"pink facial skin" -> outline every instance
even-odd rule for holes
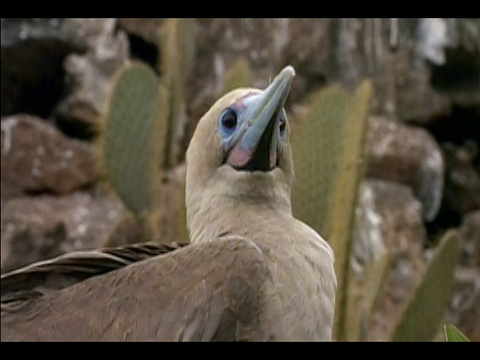
[[[227,159],[227,161],[232,167],[236,168],[240,168],[245,166],[251,159],[254,153],[253,151],[250,151],[242,147],[238,144],[232,148]]]
[[[254,154],[254,151],[249,151],[238,144],[232,148],[227,159],[227,163],[231,166],[235,168],[240,168],[245,167],[252,158]],[[275,166],[277,161],[277,151],[271,151],[270,156],[270,166],[272,170]]]

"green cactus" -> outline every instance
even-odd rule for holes
[[[338,175],[336,180],[331,205],[331,216],[327,233],[336,255],[336,269],[338,285],[337,298],[337,306],[336,334],[339,341],[348,339],[347,327],[348,283],[350,276],[350,256],[352,249],[354,222],[359,189],[365,170],[365,144],[373,87],[370,81],[364,81],[356,91],[349,107],[344,130],[343,142],[342,146],[343,154]]]
[[[404,311],[393,333],[392,339],[395,341],[432,341],[437,334],[441,326],[443,316],[449,303],[453,288],[454,272],[457,263],[460,250],[460,245],[457,233],[453,230],[448,232],[442,237],[433,257],[430,261],[426,270],[419,282],[414,293]]]
[[[389,270],[392,266],[392,254],[388,248],[379,254],[364,266],[362,276],[355,275],[352,270],[350,273],[347,294],[347,301],[345,319],[345,338],[349,341],[365,341],[368,337],[368,330],[372,315],[375,311],[379,297],[388,277]]]
[[[128,208],[139,218],[143,218],[155,210],[158,205],[160,188],[160,170],[158,165],[162,156],[161,147],[165,120],[162,120],[162,92],[156,75],[149,67],[139,62],[131,62],[119,70],[114,77],[110,96],[101,123],[103,127],[99,133],[100,165],[101,171],[107,182]]]
[[[183,155],[182,141],[187,120],[186,106],[188,97],[187,86],[193,68],[195,52],[195,38],[196,24],[194,19],[167,19],[161,29],[159,38],[162,57],[158,67],[162,77],[161,81],[167,91],[168,99],[167,141],[163,150],[165,154],[165,159],[161,164],[163,168],[170,168],[178,163],[181,159]]]
[[[166,240],[188,242],[189,239],[186,222],[185,192],[186,178],[186,167],[184,163],[169,170],[166,174],[164,186],[160,208],[162,216],[160,220],[163,230],[162,235]]]
[[[444,326],[444,334],[446,342],[470,342],[470,339],[465,336],[457,327],[451,324],[447,324],[445,325]]]
[[[166,19],[159,29],[158,37],[162,55],[158,70],[162,75],[160,80],[148,66],[134,62],[121,69],[114,78],[108,106],[103,120],[104,128],[100,133],[101,167],[104,171],[107,182],[125,204],[135,215],[136,219],[141,225],[141,236],[146,240],[164,242],[175,240],[179,237],[185,238],[186,228],[185,222],[184,199],[179,199],[177,195],[183,194],[182,189],[169,183],[168,173],[180,159],[182,155],[182,139],[186,116],[187,82],[193,66],[195,38],[195,20],[181,19]],[[171,209],[161,203],[168,196],[176,199],[174,217]]]
[[[253,72],[247,59],[243,57],[239,57],[232,65],[227,72],[225,81],[222,93],[225,93],[239,87],[246,87],[250,86],[253,82]]]
[[[335,268],[338,284],[336,305],[335,336],[339,341],[347,338],[346,327],[347,290],[349,273],[349,263],[358,190],[364,173],[364,152],[369,111],[373,88],[371,82],[365,81],[359,87],[353,96],[338,86],[330,86],[314,94],[300,124],[293,130],[298,132],[292,137],[292,149],[297,177],[292,188],[292,203],[294,214],[317,230],[333,247],[335,254]]]
[[[311,226],[326,238],[327,234],[330,200],[339,169],[339,157],[341,153],[341,142],[348,106],[349,96],[341,87],[334,85],[312,94],[305,107],[305,111],[292,121],[292,138],[291,143],[296,175],[292,189],[292,204],[294,215]]]

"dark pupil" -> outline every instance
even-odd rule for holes
[[[234,112],[228,112],[223,116],[222,121],[222,123],[226,128],[231,129],[235,128],[237,124],[237,118]]]
[[[281,117],[280,120],[280,131],[282,132],[284,131],[286,127],[286,123],[285,118]]]

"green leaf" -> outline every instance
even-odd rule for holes
[[[470,342],[470,340],[455,326],[451,324],[447,324],[449,325],[444,325],[444,330],[445,338],[447,342]]]

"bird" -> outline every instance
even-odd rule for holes
[[[163,245],[148,243],[70,253],[4,273],[1,277],[2,297],[1,321],[3,341],[314,341],[331,341],[337,282],[334,269],[334,254],[328,242],[310,227],[293,216],[291,204],[291,186],[294,179],[294,167],[289,140],[290,125],[286,115],[285,106],[295,74],[294,68],[289,65],[281,70],[265,89],[238,88],[221,96],[199,121],[189,144],[186,155],[186,192],[187,224],[190,236],[188,244],[178,243]]]

